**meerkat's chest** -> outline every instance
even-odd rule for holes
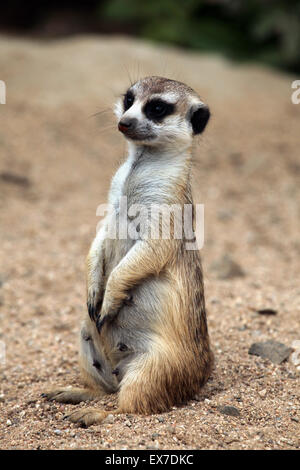
[[[109,195],[109,202],[117,213],[119,213],[121,201],[123,205],[126,198],[126,203],[129,208],[133,204],[140,204],[163,203],[172,199],[172,194],[177,192],[177,188],[182,186],[181,178],[183,173],[182,164],[181,160],[164,161],[147,159],[141,162],[137,162],[133,159],[129,157],[117,171],[113,178]]]

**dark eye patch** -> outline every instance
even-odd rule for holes
[[[150,101],[144,106],[143,110],[147,118],[154,121],[159,122],[161,122],[166,116],[170,115],[174,112],[175,108],[175,104],[171,104],[159,99],[155,99]]]
[[[126,111],[131,107],[134,102],[134,96],[132,92],[130,91],[126,91],[128,92],[124,95],[124,99],[123,103],[124,107],[124,111]]]

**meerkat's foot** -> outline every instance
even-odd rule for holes
[[[43,397],[50,401],[56,401],[61,403],[76,404],[85,401],[89,401],[96,398],[96,394],[90,390],[82,388],[69,388],[59,388],[51,390],[42,394],[42,398]]]
[[[84,427],[87,427],[95,424],[99,424],[108,416],[109,412],[101,410],[94,408],[84,408],[86,409],[81,409],[73,412],[69,415],[64,416],[64,419],[67,419],[74,423],[77,423]]]

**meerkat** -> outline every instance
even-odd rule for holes
[[[149,237],[149,228],[138,231],[139,237],[107,237],[107,229],[112,223],[112,213],[120,218],[120,199],[125,196],[129,208],[136,204],[148,208],[153,204],[183,207],[187,204],[193,205],[191,186],[192,146],[194,136],[203,132],[210,117],[210,111],[193,89],[180,82],[152,75],[134,83],[116,105],[115,113],[118,119],[118,128],[128,141],[128,157],[113,177],[108,200],[113,210],[108,213],[92,244],[87,260],[87,303],[88,311],[82,327],[80,343],[80,364],[85,388],[59,388],[44,394],[49,400],[73,404],[98,398],[104,394],[118,392],[118,408],[115,413],[153,414],[167,411],[174,405],[181,404],[194,397],[210,376],[213,360],[207,327],[202,269],[199,250],[186,250],[184,239],[176,239],[174,235],[175,214],[171,221],[171,236],[167,239]],[[101,422],[110,412],[95,408],[83,408],[70,414],[68,418],[85,426]],[[159,220],[160,236],[163,221]]]

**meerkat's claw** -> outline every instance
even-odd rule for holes
[[[96,321],[97,320],[97,316],[99,312],[101,309],[101,303],[100,301],[95,305],[88,302],[87,303],[87,307],[89,316],[92,321]]]
[[[101,331],[103,326],[106,322],[112,321],[117,315],[118,311],[116,312],[109,312],[111,313],[104,315],[106,316],[101,316],[99,315],[96,321],[96,327],[98,331],[99,335]]]
[[[100,312],[102,305],[103,298],[99,298],[99,293],[95,291],[94,291],[90,294],[88,294],[87,307],[90,319],[93,321],[96,321],[99,312]]]
[[[88,301],[87,304],[87,308],[89,316],[92,321],[95,321],[95,310],[93,305],[91,305]]]
[[[99,316],[98,317],[96,320],[96,327],[99,334],[100,334],[105,321],[105,317],[104,319]]]

